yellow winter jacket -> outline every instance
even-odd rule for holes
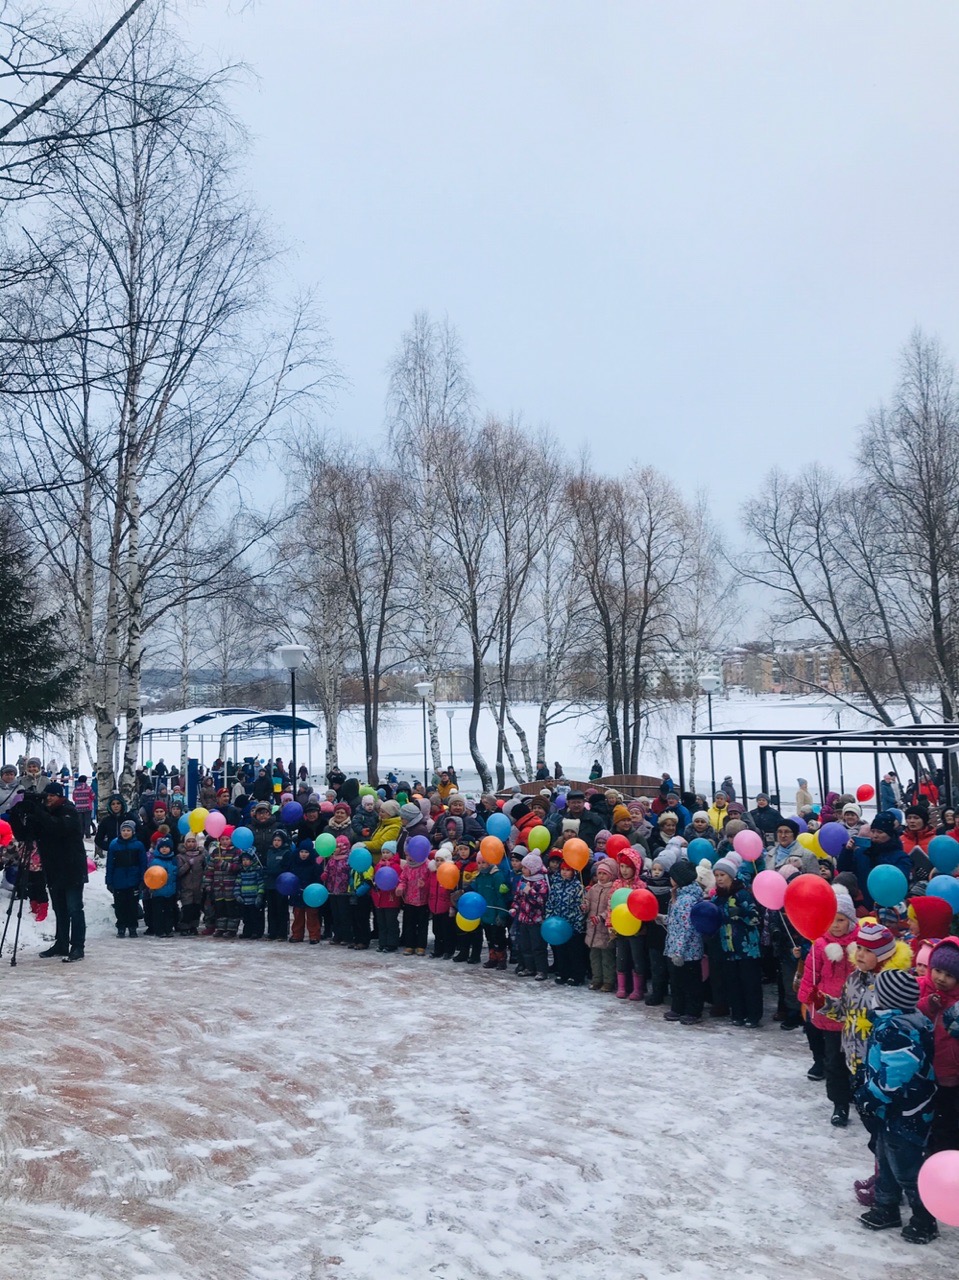
[[[402,820],[399,816],[382,818],[372,836],[367,840],[363,842],[370,853],[375,855],[382,852],[382,847],[385,842],[398,840],[402,826]]]

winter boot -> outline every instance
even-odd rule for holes
[[[594,977],[591,981],[590,985],[590,989],[594,991],[599,991],[602,987],[602,979]]]
[[[623,999],[627,999],[627,975],[624,973],[617,973],[617,985],[616,992],[617,998]]]
[[[501,957],[504,954],[496,950],[491,948],[487,960],[482,967],[489,970],[497,968]]]
[[[902,1226],[899,1207],[895,1205],[878,1206],[878,1204],[860,1217],[861,1224],[871,1230],[878,1231]]]
[[[642,1001],[645,990],[645,981],[642,976],[634,972],[632,976],[632,990],[628,998],[632,1001]]]
[[[468,959],[468,952],[460,950],[453,957],[453,963],[465,963]]]
[[[911,1221],[903,1227],[901,1234],[903,1239],[910,1243],[917,1244],[927,1244],[938,1238],[939,1234],[938,1228],[935,1218],[922,1208],[914,1211]]]
[[[63,957],[67,956],[67,951],[63,948],[55,944],[53,946],[39,953],[40,958]]]
[[[842,1103],[835,1103],[830,1123],[835,1127],[847,1127],[849,1120],[849,1108],[848,1104]]]
[[[862,1205],[867,1207],[875,1204],[875,1187],[878,1177],[874,1175],[868,1179],[854,1182],[854,1188],[857,1201]]]
[[[497,971],[507,971],[508,967],[506,953],[502,951],[498,953],[500,958],[498,960],[496,966]]]

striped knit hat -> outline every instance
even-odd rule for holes
[[[890,930],[877,922],[860,923],[856,940],[857,945],[872,952],[880,963],[890,958],[895,953],[896,941]]]
[[[916,1008],[920,997],[919,982],[909,970],[890,969],[881,971],[875,980],[876,1010],[898,1010],[904,1012],[910,1012]]]

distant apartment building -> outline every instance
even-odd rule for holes
[[[797,642],[770,649],[757,643],[736,647],[725,654],[721,660],[724,684],[746,689],[754,693],[785,693],[790,694],[825,690],[832,693],[854,693],[860,687],[848,664],[834,648],[827,644]]]

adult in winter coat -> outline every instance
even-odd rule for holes
[[[123,796],[119,793],[112,793],[109,798],[106,812],[99,822],[94,840],[95,847],[103,853],[107,852],[110,844],[113,840],[119,838],[121,825],[127,817],[126,807]],[[131,814],[131,819],[136,824],[136,820]],[[138,829],[138,838],[143,839]]]
[[[448,815],[462,819],[463,833],[466,839],[472,841],[480,841],[486,836],[486,830],[484,824],[473,814],[468,811],[466,799],[459,793],[455,793],[451,796],[448,806]]]
[[[267,769],[261,767],[258,771],[252,787],[252,794],[255,801],[262,801],[271,802],[273,794],[273,785],[272,778]]]
[[[401,811],[398,803],[392,800],[383,802],[380,807],[378,823],[371,837],[364,842],[374,858],[380,853],[387,842],[398,842],[402,831]],[[418,818],[422,817],[417,809]]]
[[[723,780],[721,787],[729,802],[736,801],[737,797],[736,790],[731,775],[726,775]]]
[[[30,821],[56,919],[56,934],[53,946],[40,954],[44,956],[61,956],[65,963],[83,960],[86,932],[82,890],[88,879],[86,851],[84,845],[81,819],[74,805],[65,799],[63,785],[51,781],[44,790],[42,800],[33,800]]]
[[[382,836],[381,842],[390,839],[396,839],[398,851],[401,857],[405,856],[405,849],[410,839],[417,835],[429,836],[430,828],[429,820],[423,815],[422,811],[418,805],[411,801],[401,806],[397,806],[400,823],[400,831],[394,835],[395,827],[392,821],[389,828],[390,833]],[[387,807],[388,802],[381,807],[381,819]],[[373,839],[379,838],[379,832]]]
[[[893,809],[902,807],[902,793],[897,774],[893,771],[889,771],[881,778],[879,801],[881,810]]]
[[[797,779],[797,790],[795,803],[797,811],[806,806],[811,806],[815,803],[813,797],[808,788],[808,780],[801,777]]]
[[[18,801],[17,796],[22,793],[15,765],[5,764],[0,771],[0,817],[6,817],[10,810]]]
[[[761,793],[757,796],[756,807],[749,811],[749,815],[758,831],[765,837],[774,835],[777,828],[783,821],[783,816],[777,808],[770,805],[768,794]]]
[[[265,802],[260,802],[255,805],[252,813],[251,824],[254,840],[254,851],[261,866],[265,864],[267,853],[271,845],[274,832],[278,825],[277,818],[272,812],[272,806]]]
[[[909,856],[903,848],[900,838],[898,821],[893,813],[884,811],[876,815],[871,824],[871,843],[864,849],[855,846],[843,848],[837,859],[837,872],[851,872],[856,875],[865,904],[872,909],[874,903],[868,890],[868,878],[871,871],[878,865],[891,865],[899,868],[910,881],[913,877],[913,869]]]
[[[612,811],[604,795],[600,792],[593,792],[590,799],[590,810],[585,809],[586,800],[585,793],[578,790],[572,790],[567,793],[566,809],[549,816],[545,824],[554,841],[561,832],[564,819],[578,820],[580,824],[577,836],[585,841],[591,851],[594,847],[595,836],[602,830],[610,830],[612,826]]]

